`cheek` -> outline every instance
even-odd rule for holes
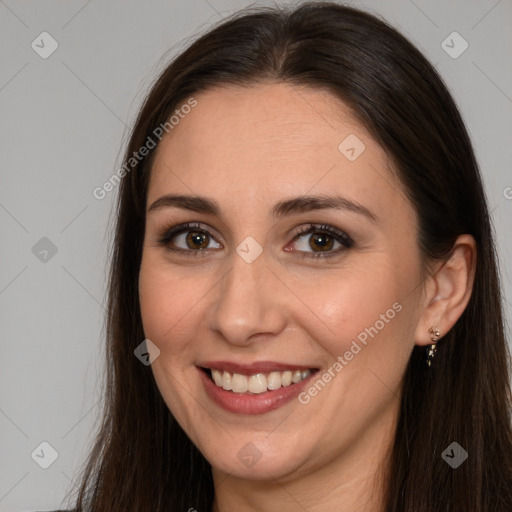
[[[391,309],[389,316],[393,316],[394,312],[392,308],[394,303],[400,300],[402,293],[400,284],[393,272],[386,264],[380,263],[373,267],[381,269],[377,271],[365,267],[345,269],[338,272],[332,272],[314,276],[297,283],[300,290],[299,294],[314,315],[304,316],[304,322],[307,318],[311,322],[320,321],[328,332],[335,335],[335,340],[330,339],[330,343],[339,344],[341,340],[355,337],[366,328],[375,324],[385,312]]]
[[[157,344],[162,352],[176,353],[186,346],[184,332],[190,329],[190,324],[201,308],[201,301],[205,293],[205,280],[199,277],[192,279],[188,278],[181,272],[177,272],[158,259],[150,254],[143,257],[139,278],[139,296],[142,320],[145,336]]]
[[[414,296],[408,283],[414,282],[416,272],[411,268],[406,276],[389,259],[372,256],[372,264],[346,267],[341,271],[314,277],[308,280],[297,281],[298,293],[311,310],[310,314],[297,315],[296,321],[309,333],[327,354],[332,364],[338,362],[332,373],[345,376],[337,383],[353,390],[352,397],[365,396],[373,402],[372,396],[386,390],[382,386],[394,389],[398,387],[413,345],[414,321]]]
[[[142,262],[139,277],[139,296],[142,320],[145,337],[153,342],[161,352],[151,366],[155,380],[164,400],[176,419],[185,431],[194,432],[193,426],[202,422],[197,416],[199,411],[190,408],[190,396],[198,397],[199,391],[192,383],[196,382],[196,370],[194,364],[196,346],[192,341],[191,335],[197,331],[198,315],[205,315],[201,309],[201,301],[207,290],[207,285],[204,279],[194,279],[172,269],[148,251]]]

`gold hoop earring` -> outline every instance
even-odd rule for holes
[[[434,343],[429,346],[427,353],[427,363],[428,367],[431,367],[432,361],[435,356],[437,349],[435,342],[439,340],[440,336],[440,332],[438,327],[431,326],[428,331],[431,336],[431,339]]]

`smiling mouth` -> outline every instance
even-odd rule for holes
[[[274,371],[267,373],[258,373],[250,375],[245,375],[212,368],[201,368],[218,387],[236,394],[259,394],[280,389],[282,387],[292,386],[304,380],[314,373],[318,372],[318,368],[314,368],[303,370],[296,370]]]

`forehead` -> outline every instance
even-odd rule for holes
[[[370,202],[380,209],[396,206],[397,196],[403,197],[400,185],[394,173],[389,170],[389,161],[384,151],[354,117],[346,105],[327,91],[289,85],[282,83],[252,85],[248,87],[225,87],[208,90],[195,96],[197,103],[161,141],[155,158],[150,182],[148,203],[165,193],[190,193],[200,195],[215,195],[221,204],[232,205],[235,197],[242,197],[253,207],[252,201],[261,205],[267,201],[313,192],[324,193],[341,192],[363,202]]]

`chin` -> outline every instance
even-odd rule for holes
[[[314,455],[314,450],[309,450],[300,440],[298,435],[295,442],[291,441],[284,446],[276,436],[275,443],[270,442],[268,433],[253,434],[236,436],[225,442],[224,446],[213,446],[209,449],[201,450],[211,465],[213,470],[239,478],[257,481],[262,481],[279,479],[284,481],[307,471],[308,463]]]

